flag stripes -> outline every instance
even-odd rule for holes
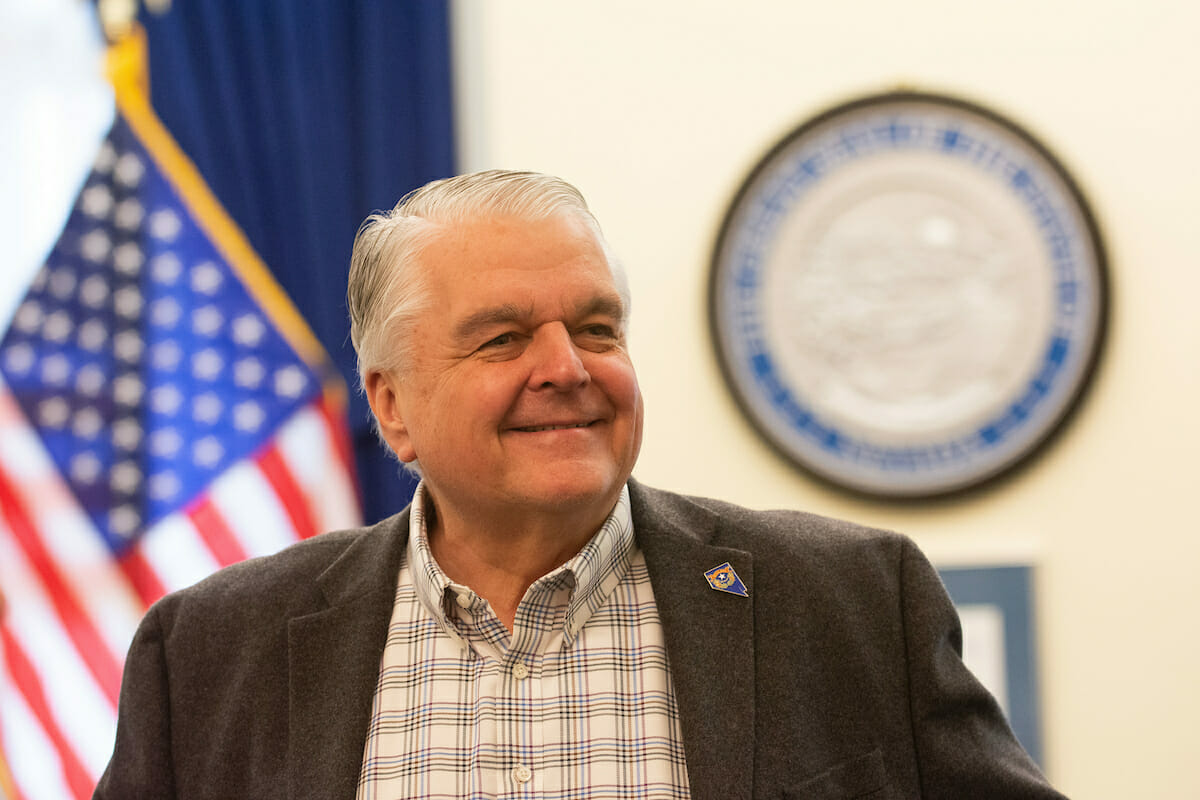
[[[58,623],[72,643],[95,680],[115,709],[119,693],[121,672],[119,660],[113,655],[84,610],[84,606],[68,585],[57,564],[51,557],[29,514],[4,469],[0,467],[0,508],[10,533],[33,574],[39,579],[53,606]]]
[[[66,780],[73,796],[81,800],[85,800],[91,795],[94,783],[87,771],[80,762],[73,748],[67,742],[50,710],[46,692],[32,664],[6,626],[0,623],[0,644],[3,650],[5,666],[19,691],[37,719],[38,724],[48,737],[61,763]]]
[[[128,581],[131,588],[137,595],[141,602],[142,606],[147,608],[157,599],[167,593],[164,585],[157,574],[153,571],[140,548],[133,548],[118,558],[118,566]]]
[[[276,445],[270,445],[257,457],[257,463],[286,512],[292,527],[301,538],[309,538],[317,533],[311,509]]]
[[[13,739],[47,744],[64,775],[71,797],[88,797],[111,751],[123,648],[115,651],[110,639],[126,646],[140,617],[152,602],[167,592],[192,584],[226,563],[271,552],[316,532],[358,524],[356,491],[344,468],[326,412],[319,403],[303,409],[284,425],[263,455],[240,463],[221,476],[198,506],[160,521],[116,562],[99,547],[74,558],[60,557],[62,520],[83,517],[63,485],[55,486],[57,472],[19,418],[19,411],[0,387],[0,407],[16,413],[0,413],[0,452],[18,447],[24,452],[20,475],[0,465],[0,587],[8,596],[23,598],[19,616],[12,611],[3,618],[3,663],[10,684],[8,697],[0,696],[6,751],[18,787],[38,785],[25,771],[34,761],[14,757]],[[58,796],[30,793],[30,800]],[[94,589],[84,596],[77,587]]]

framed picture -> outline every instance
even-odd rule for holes
[[[1028,566],[940,567],[939,572],[959,614],[963,626],[964,662],[999,701],[1018,739],[1037,763],[1042,764],[1042,746],[1036,660],[1036,643],[1031,592],[1032,568]]]

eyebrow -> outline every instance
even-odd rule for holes
[[[455,325],[453,329],[454,338],[460,340],[470,340],[482,331],[491,327],[520,322],[529,318],[532,312],[521,308],[514,304],[504,304],[499,306],[482,309],[471,314]],[[577,307],[574,316],[578,318],[600,315],[612,317],[619,323],[623,323],[625,317],[623,303],[616,294],[595,297]]]
[[[484,329],[495,326],[516,322],[529,314],[511,303],[500,306],[482,309],[471,314],[454,326],[453,333],[454,338],[460,340],[468,340],[473,338]]]

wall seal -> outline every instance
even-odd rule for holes
[[[713,343],[727,383],[749,421],[775,449],[804,470],[845,489],[882,498],[923,499],[975,488],[1027,461],[1062,426],[1085,392],[1102,349],[1109,303],[1105,252],[1093,215],[1074,181],[1049,150],[1016,124],[978,105],[942,95],[897,91],[861,98],[822,112],[786,136],[750,171],[726,214],[715,246],[710,277],[709,306]]]

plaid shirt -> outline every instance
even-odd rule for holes
[[[511,635],[486,602],[467,587],[450,581],[431,557],[419,487],[412,507],[409,546],[399,574],[397,593],[374,701],[357,794],[359,800],[459,798],[528,798],[574,800],[610,798],[688,798],[689,788],[675,699],[661,626],[643,555],[634,542],[627,488],[603,526],[576,556],[529,587],[517,610]]]

